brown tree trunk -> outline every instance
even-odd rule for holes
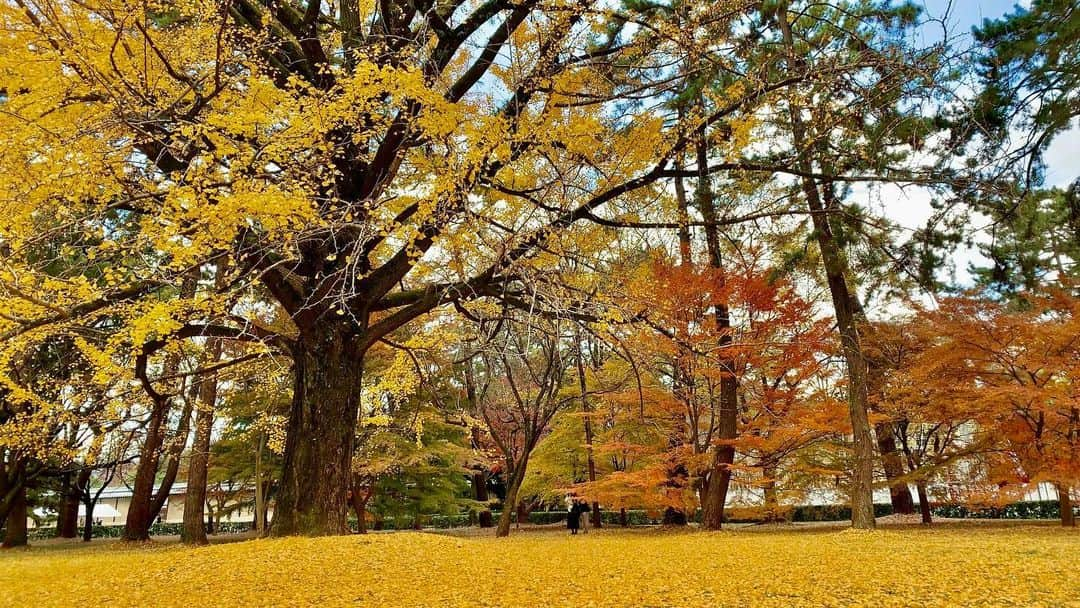
[[[810,212],[835,313],[848,377],[848,405],[853,434],[853,455],[851,491],[852,526],[857,529],[873,529],[875,525],[873,502],[874,443],[867,411],[867,366],[863,354],[853,305],[854,301],[846,276],[848,268],[840,246],[835,239],[827,213],[834,209],[826,209],[818,184],[812,177],[803,177],[800,182]],[[813,145],[806,136],[806,128],[801,115],[802,109],[792,104],[790,110],[793,144],[800,153],[798,169],[806,175],[813,174]],[[777,18],[789,55],[788,62],[794,70],[804,62],[795,49],[786,4],[778,5]],[[832,186],[825,184],[826,190]]]
[[[156,514],[152,509],[154,483],[159,462],[159,454],[163,439],[163,426],[168,407],[168,400],[160,400],[153,408],[146,432],[146,437],[140,450],[139,459],[122,537],[125,541],[149,541],[149,531]]]
[[[93,518],[93,513],[95,505],[95,500],[84,498],[83,504],[86,512],[82,533],[82,542],[90,542],[93,537],[93,529],[94,525]]]
[[[254,502],[255,530],[261,536],[266,533],[266,513],[265,504],[266,500],[264,492],[262,465],[262,453],[264,449],[265,441],[265,434],[260,430],[256,444],[255,463],[255,493]]]
[[[722,371],[717,418],[717,438],[720,443],[713,447],[713,457],[702,502],[702,527],[708,530],[720,530],[724,519],[724,511],[731,478],[731,466],[734,462],[735,450],[732,442],[737,436],[738,408],[737,400],[738,384],[731,358],[723,349],[732,343],[730,316],[726,303],[720,303],[715,308],[715,322],[721,348],[719,364]],[[710,266],[714,269],[722,272],[723,267],[718,228],[716,224],[717,216],[708,171],[708,149],[704,131],[697,144],[697,164],[699,173],[695,199],[705,221],[704,229]]]
[[[849,416],[852,424],[854,458],[852,466],[851,494],[852,526],[858,529],[874,529],[875,523],[873,501],[873,473],[874,449],[867,409],[866,368],[856,323],[851,313],[846,280],[842,274],[835,271],[839,254],[831,235],[823,237],[820,227],[818,240],[823,251],[831,251],[828,255],[823,255],[827,267],[834,267],[833,271],[826,270],[833,299],[847,371]],[[822,215],[815,213],[815,221]]]
[[[915,512],[914,501],[908,484],[903,481],[896,481],[904,475],[904,466],[902,457],[897,447],[894,435],[894,424],[890,422],[883,422],[875,425],[875,430],[878,448],[886,478],[889,483],[890,493],[890,499],[894,513],[901,514],[911,514]]]
[[[917,482],[917,489],[920,505],[921,523],[928,525],[932,523],[932,513],[927,491],[926,482],[921,480]]]
[[[582,409],[584,417],[584,428],[586,448],[588,481],[595,484],[596,478],[596,470],[593,446],[593,434],[591,412],[591,408],[587,395],[587,385],[585,375],[585,371],[582,340],[580,329],[576,329],[575,338],[577,344],[576,355],[576,363]],[[602,525],[599,502],[594,500],[591,505],[590,519],[594,528],[600,528]]]
[[[364,487],[359,476],[354,474],[353,484],[350,493],[350,500],[352,508],[357,519],[358,533],[363,534],[367,534],[366,515],[366,506],[374,490],[374,486]]]
[[[136,474],[122,538],[127,541],[149,541],[149,531],[160,508],[154,493],[154,484],[160,463],[161,451],[164,444],[171,401],[167,389],[164,393],[150,394],[154,401],[146,431],[146,437],[140,451]],[[162,369],[164,377],[173,378],[179,370],[181,360],[179,354],[171,352],[166,355]],[[180,298],[191,298],[197,289],[196,277],[189,274],[184,279],[180,289]],[[147,380],[147,392],[152,392]]]
[[[362,375],[362,353],[339,327],[332,325],[313,335],[301,337],[294,349],[294,391],[288,428],[281,485],[277,497],[271,533],[276,536],[301,535],[313,536],[349,534],[347,493],[351,485],[351,468]]]
[[[166,505],[178,475],[182,453],[187,443],[190,432],[194,398],[189,398],[181,412],[179,423],[175,435],[166,452],[167,459],[164,473],[162,474],[161,481],[151,500],[151,513],[155,518]],[[155,522],[151,521],[151,525]]]
[[[195,434],[191,452],[185,498],[181,542],[188,544],[203,545],[208,544],[205,522],[204,508],[207,490],[208,469],[211,437],[218,392],[218,376],[216,372],[201,377],[195,387],[197,402],[195,425]],[[202,361],[204,367],[213,366],[221,360],[223,348],[221,339],[209,338]],[[216,270],[215,289],[225,288],[227,275],[225,266],[221,263]]]
[[[1059,497],[1060,517],[1061,525],[1065,527],[1076,527],[1076,518],[1073,509],[1073,505],[1070,494],[1070,487],[1065,484],[1054,484]]]
[[[511,524],[519,504],[518,492],[523,481],[528,460],[526,456],[514,469],[507,487],[507,491],[496,532],[496,537],[505,537],[509,536]]]
[[[17,485],[11,500],[6,519],[6,530],[2,545],[3,548],[25,547],[28,543],[27,519],[28,514],[26,492],[26,487],[22,480],[16,480]]]
[[[689,206],[684,181],[681,175],[675,179],[675,189],[680,227],[678,231],[678,235],[681,267],[690,267],[693,263],[691,235],[689,228]],[[687,408],[692,407],[692,379],[688,370],[687,359],[689,353],[679,352],[676,357],[672,392],[676,398],[684,403]],[[684,435],[686,425],[684,412],[673,411],[674,430],[668,440],[668,445],[673,451],[686,441]],[[686,514],[682,511],[669,506],[664,511],[662,518],[662,526],[684,526],[688,523]],[[685,465],[679,464],[669,468],[667,486],[678,487],[683,485],[688,475]],[[680,119],[685,114],[681,105],[679,111]],[[676,168],[681,170],[681,162],[676,161]],[[681,330],[686,333],[685,323]]]
[[[217,374],[212,374],[198,381],[198,402],[196,414],[194,441],[192,445],[185,498],[181,542],[188,544],[203,545],[208,544],[205,522],[204,508],[207,491],[208,468],[211,437],[218,390]],[[206,364],[213,365],[220,360],[222,349],[221,341],[217,339],[210,339],[207,355],[204,359]]]
[[[9,478],[9,467],[5,460],[5,453],[0,450],[0,528],[4,527],[9,511],[14,500],[15,488],[13,487]]]
[[[71,473],[64,473],[60,493],[60,504],[58,509],[57,530],[57,537],[70,539],[78,536],[78,516],[80,504],[80,498],[77,488],[72,486]]]
[[[487,474],[484,470],[474,471],[472,478],[472,483],[474,491],[474,499],[478,502],[486,504],[489,499],[487,487]],[[494,526],[494,522],[492,512],[488,509],[484,509],[479,514],[478,519],[479,527],[484,528],[490,528]]]
[[[620,525],[624,528],[629,526],[629,521],[627,512],[625,508],[621,508],[619,516]]]

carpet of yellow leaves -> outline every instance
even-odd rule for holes
[[[403,533],[317,539],[300,538],[257,540],[193,549],[161,544],[139,547],[115,545],[92,548],[43,548],[0,554],[0,606],[357,606],[650,607],[745,606],[1080,606],[1080,533],[1044,527],[887,530],[870,533],[830,530],[680,533],[605,530],[574,537],[552,533],[523,533],[507,539]]]

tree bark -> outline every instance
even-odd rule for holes
[[[932,523],[932,513],[925,481],[921,480],[917,482],[917,489],[920,505],[921,523],[928,525]]]
[[[878,448],[886,478],[889,483],[890,493],[890,499],[894,513],[901,514],[913,514],[915,510],[913,497],[907,483],[903,481],[894,481],[904,476],[904,466],[902,458],[896,444],[894,433],[894,422],[883,422],[875,425],[875,431]]]
[[[164,444],[168,417],[170,411],[172,397],[165,393],[151,394],[153,404],[146,432],[146,437],[140,451],[137,469],[122,539],[128,541],[148,541],[150,536],[149,531],[163,501],[155,506],[158,501],[154,494],[154,484],[160,463],[161,451]],[[162,367],[163,377],[172,378],[179,371],[180,355],[174,352],[168,352]],[[180,288],[180,298],[191,298],[195,294],[197,287],[196,276],[188,274],[184,279]],[[145,378],[147,393],[153,393],[148,382]]]
[[[738,385],[731,358],[724,350],[731,345],[732,341],[729,310],[726,301],[715,306],[715,322],[720,344],[719,365],[722,371],[717,418],[717,438],[720,443],[713,447],[713,456],[711,468],[707,477],[702,505],[702,527],[708,530],[719,530],[722,526],[727,495],[731,478],[731,466],[734,462],[735,448],[732,442],[737,437],[738,407],[737,401]],[[705,222],[704,230],[710,267],[722,273],[719,288],[723,287],[723,264],[715,205],[708,173],[708,149],[706,133],[702,132],[697,143],[697,164],[699,172],[695,200]]]
[[[165,507],[173,486],[178,476],[182,453],[187,443],[190,432],[194,398],[187,400],[182,410],[175,435],[166,452],[167,457],[166,466],[157,490],[153,495],[151,502],[151,513],[154,517]],[[151,521],[151,525],[155,522]]]
[[[256,445],[257,448],[255,456],[255,475],[254,502],[255,530],[261,536],[266,533],[266,518],[265,501],[262,468],[262,454],[265,443],[265,434],[260,431]]]
[[[112,479],[116,471],[115,464],[110,470],[103,480],[102,486],[95,492],[91,492],[90,483],[90,476],[88,472],[85,477],[81,475],[79,479],[79,485],[80,497],[85,509],[85,519],[83,529],[82,538],[83,542],[90,542],[93,537],[93,529],[94,525],[93,516],[96,504],[105,488]]]
[[[817,182],[812,177],[803,177],[800,182],[811,216],[834,309],[848,376],[848,405],[853,437],[853,456],[851,488],[852,527],[859,529],[873,529],[875,525],[873,498],[874,445],[867,410],[867,366],[863,354],[853,305],[854,301],[846,276],[848,268],[839,243],[834,238],[826,207]],[[806,175],[813,174],[813,147],[806,135],[806,128],[801,115],[802,109],[791,102],[790,111],[793,144],[800,154],[797,166]],[[777,17],[789,55],[788,60],[794,70],[803,60],[796,54],[786,4],[782,3],[778,6]]]
[[[577,328],[575,335],[577,345],[576,354],[576,363],[581,403],[584,419],[584,427],[587,461],[587,470],[589,483],[596,483],[596,470],[593,446],[593,434],[591,414],[591,408],[588,400],[581,331]],[[602,525],[599,502],[594,500],[591,505],[590,519],[594,528],[600,528]]]
[[[3,548],[10,548],[26,546],[28,542],[27,520],[28,512],[27,506],[26,487],[22,480],[16,480],[17,485],[8,510],[6,521],[6,530],[2,545]]]
[[[509,482],[505,499],[496,532],[496,537],[504,537],[509,536],[511,524],[519,502],[518,492],[523,482],[528,461],[527,454],[518,465],[514,469]]]
[[[184,507],[183,526],[181,533],[181,541],[187,544],[204,545],[208,543],[205,521],[204,505],[206,501],[209,457],[212,430],[218,393],[218,375],[215,371],[199,379],[196,388],[197,407],[195,423],[195,434],[191,452]],[[203,367],[212,366],[221,360],[223,348],[222,340],[218,338],[208,338],[203,359]],[[215,289],[220,290],[226,286],[226,266],[222,263],[216,268]]]
[[[1061,525],[1065,527],[1076,527],[1076,518],[1073,509],[1073,505],[1070,494],[1070,488],[1067,484],[1057,483],[1055,487],[1059,497],[1060,517]]]
[[[311,536],[351,534],[347,519],[349,506],[347,498],[352,476],[351,469],[362,375],[362,353],[341,329],[331,325],[320,330],[309,330],[314,335],[302,336],[294,347],[294,391],[288,428],[282,478],[271,528],[273,536],[304,535]]]
[[[163,440],[163,426],[168,407],[167,400],[162,400],[154,405],[146,432],[146,437],[140,450],[139,459],[122,537],[125,541],[149,541],[149,531],[155,514],[152,510],[153,488],[159,462],[160,450]],[[167,366],[175,371],[175,366]]]
[[[827,277],[834,304],[848,376],[848,398],[849,414],[852,425],[854,457],[852,467],[851,493],[852,527],[859,529],[873,529],[875,525],[873,502],[873,473],[874,449],[867,409],[866,367],[858,331],[850,306],[847,283],[843,273],[837,246],[830,233],[818,226],[818,239],[825,262]],[[814,213],[815,225],[824,223],[824,217],[819,213]],[[808,190],[816,193],[816,186],[809,184]]]
[[[489,496],[487,486],[487,473],[481,469],[473,472],[472,483],[474,491],[474,499],[478,502],[486,504],[489,500]],[[480,528],[490,528],[494,526],[493,516],[490,509],[484,509],[479,513],[478,522]]]
[[[94,524],[93,517],[93,513],[96,501],[92,499],[84,499],[84,503],[86,514],[83,527],[82,536],[82,542],[90,542],[93,537],[93,528]]]
[[[71,472],[63,473],[60,494],[60,504],[58,509],[57,530],[56,537],[61,538],[76,538],[78,534],[78,515],[80,503],[80,497],[76,488],[72,487]]]
[[[12,503],[14,499],[14,489],[11,485],[8,472],[9,467],[5,460],[5,453],[0,450],[0,528],[4,527]]]
[[[208,468],[211,437],[218,390],[218,379],[216,374],[211,374],[199,380],[198,387],[198,401],[195,425],[195,438],[192,446],[185,498],[181,542],[188,544],[203,545],[208,544],[205,522],[204,508],[207,491]],[[212,365],[221,359],[222,345],[220,339],[210,339],[205,364]]]

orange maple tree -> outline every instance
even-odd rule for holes
[[[1018,497],[1040,482],[1053,483],[1060,497],[1062,524],[1075,526],[1070,491],[1080,480],[1080,299],[1062,292],[1026,295],[1022,309],[984,298],[960,297],[943,300],[936,310],[922,312],[916,325],[927,345],[895,381],[905,385],[908,398],[932,419],[966,423],[965,447],[969,455],[969,466],[978,466],[1001,501]]]

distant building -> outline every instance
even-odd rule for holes
[[[105,526],[121,526],[125,524],[133,492],[125,484],[103,488],[93,511],[93,520]],[[229,493],[226,505],[232,506],[240,502],[245,504],[230,510],[220,518],[220,522],[253,522],[255,518],[254,511],[254,490],[250,488],[243,488]],[[162,523],[182,523],[187,489],[187,482],[175,482],[155,521]],[[213,488],[209,488],[207,496],[217,510],[218,499]],[[83,525],[85,521],[85,507],[80,506],[79,525]],[[47,513],[39,509],[36,513],[39,516],[55,516],[55,513]],[[33,527],[35,523],[31,519],[28,524]],[[155,485],[154,492],[158,492],[159,487]]]

